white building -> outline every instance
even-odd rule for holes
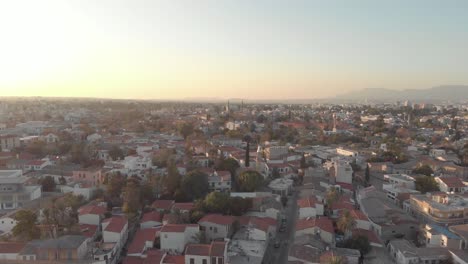
[[[197,236],[200,231],[199,225],[195,224],[168,224],[163,226],[160,232],[160,246],[161,250],[169,252],[175,254],[179,254],[183,252],[187,244],[191,243],[195,243],[197,240]]]
[[[201,231],[205,233],[207,240],[212,241],[212,240],[228,238],[232,233],[232,226],[235,220],[234,217],[217,214],[209,214],[200,219],[198,223],[200,225]]]
[[[335,159],[333,160],[325,163],[324,166],[330,173],[330,176],[334,177],[337,183],[341,183],[352,184],[353,176],[353,170],[349,162],[339,159]]]
[[[228,263],[227,252],[228,242],[222,241],[217,241],[210,244],[191,244],[187,245],[185,252],[185,264],[217,264]]]
[[[104,217],[104,215],[107,211],[107,209],[105,205],[87,205],[80,207],[78,210],[78,219],[79,224],[84,224],[95,225],[99,226]]]
[[[41,186],[29,186],[25,185],[27,178],[23,176],[21,170],[0,170],[0,209],[15,209],[23,206],[27,202],[37,199],[41,197]]]

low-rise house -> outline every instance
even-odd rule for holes
[[[222,241],[214,241],[209,244],[191,244],[187,245],[185,252],[185,264],[219,264],[228,263],[227,248],[228,250],[228,242]]]
[[[329,244],[334,245],[335,241],[335,234],[332,221],[326,217],[322,217],[318,218],[300,219],[296,221],[296,229],[295,236],[308,235],[319,236],[322,241]]]
[[[447,193],[457,193],[464,192],[466,187],[462,180],[460,178],[453,176],[449,176],[445,177],[435,177],[435,181],[438,183],[440,191]]]
[[[78,261],[86,259],[88,255],[88,238],[80,235],[67,235],[56,239],[40,240],[35,240],[28,242],[24,248],[18,253],[17,259],[21,260],[38,261],[52,261],[55,263],[68,263],[74,261]]]
[[[119,256],[122,249],[126,242],[128,238],[128,222],[126,218],[122,216],[112,216],[111,218],[105,219],[102,223],[103,238],[103,242],[112,244],[112,252],[114,256]]]
[[[200,231],[200,226],[196,224],[169,224],[162,227],[160,233],[160,246],[161,250],[174,254],[179,254],[183,252],[187,244],[197,242],[197,237]]]
[[[26,243],[18,242],[0,242],[0,262],[3,260],[17,260],[19,255],[22,250],[26,245]]]
[[[135,234],[133,239],[129,246],[127,253],[127,256],[143,256],[147,250],[153,248],[156,239],[158,234],[159,234],[160,228],[150,228],[146,229],[143,229],[137,230],[136,234]]]
[[[398,264],[426,263],[440,263],[449,259],[450,258],[450,254],[448,250],[444,248],[417,248],[407,240],[401,239],[398,239],[390,241],[387,247],[393,260]]]
[[[428,247],[441,247],[453,249],[464,249],[464,242],[462,238],[448,229],[444,227],[438,225],[430,224],[426,224],[421,228],[422,242]]]
[[[40,171],[47,166],[52,164],[48,161],[50,160],[31,160],[24,164],[24,170],[27,171]]]
[[[275,237],[276,233],[277,221],[274,219],[266,217],[251,217],[249,221],[248,225],[250,232],[250,239],[256,240],[259,241],[266,241],[268,242],[271,238]]]
[[[102,184],[104,180],[104,174],[102,173],[100,168],[86,168],[88,169],[74,170],[73,173],[73,180],[77,182],[81,182],[84,181],[88,182],[92,185],[94,186],[98,186]]]
[[[162,215],[160,212],[156,211],[150,211],[152,212],[145,213],[142,218],[140,222],[140,225],[141,229],[153,228],[154,227],[160,226],[163,224]]]
[[[312,217],[320,216],[324,214],[324,208],[323,203],[319,202],[317,198],[313,196],[309,196],[309,197],[304,198],[297,201],[297,203],[299,210],[299,219],[302,219]]]
[[[104,216],[107,211],[107,207],[104,205],[99,205],[90,204],[83,206],[78,209],[78,220],[79,224],[84,224],[95,225],[99,226],[101,223],[102,219],[104,219]]]
[[[395,186],[402,187],[410,189],[414,189],[415,187],[415,178],[406,174],[385,174],[384,177],[384,181],[388,182],[390,185]]]
[[[200,226],[202,232],[205,232],[206,238],[210,241],[218,239],[224,239],[230,237],[233,231],[232,226],[235,220],[235,218],[231,216],[227,216],[218,214],[209,214],[200,219],[198,223]]]
[[[231,173],[228,171],[215,171],[213,174],[209,175],[208,180],[209,187],[210,191],[218,191],[223,192],[232,190],[231,189]]]
[[[351,216],[355,219],[356,224],[356,228],[367,230],[371,230],[372,228],[372,224],[368,217],[363,213],[360,210],[354,209],[350,211]]]

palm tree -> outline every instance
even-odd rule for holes
[[[356,226],[356,222],[354,217],[351,215],[350,211],[346,210],[339,219],[337,223],[337,228],[345,234],[345,238],[349,238],[352,230]]]
[[[338,201],[340,194],[338,190],[334,187],[332,187],[327,191],[325,199],[328,213],[328,215],[331,215],[331,208],[333,204],[337,201]]]
[[[340,256],[332,256],[329,261],[328,263],[331,264],[343,264],[345,263],[344,259]]]

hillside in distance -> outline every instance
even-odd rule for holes
[[[369,88],[358,91],[355,91],[340,95],[335,98],[336,100],[351,101],[365,101],[363,100],[380,102],[397,101],[405,101],[407,100],[417,102],[432,102],[451,101],[455,102],[468,100],[468,85],[444,85],[442,86],[438,86],[427,89],[417,89],[397,90],[378,88]]]

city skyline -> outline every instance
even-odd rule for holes
[[[272,99],[323,98],[366,88],[419,89],[448,84],[468,84],[468,53],[465,48],[468,43],[468,33],[463,28],[468,22],[465,12],[468,8],[468,3],[460,1],[445,3],[434,1],[394,1],[390,3],[363,1],[359,5],[334,1],[320,2],[296,1],[291,4],[283,1],[123,1],[48,1],[14,1],[0,4],[0,27],[5,36],[0,45],[0,87],[2,96],[42,96],[150,99],[217,98]]]

